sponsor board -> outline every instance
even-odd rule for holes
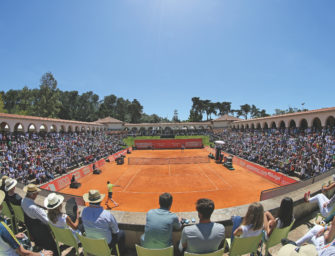
[[[93,164],[91,164],[76,170],[68,174],[58,178],[48,183],[41,186],[40,188],[52,191],[58,191],[70,185],[72,176],[74,175],[76,180],[78,180],[83,177],[84,177],[90,173],[93,172]],[[111,161],[123,155],[127,154],[127,150],[131,150],[131,148],[130,148],[123,150],[112,155],[107,158]],[[105,160],[104,159],[100,159],[100,160],[94,163],[96,167],[101,167],[105,164]]]
[[[181,147],[190,148],[201,148],[203,147],[202,140],[201,138],[198,138],[194,139],[169,139],[149,140],[135,140],[135,147],[138,149],[166,149],[183,148]]]

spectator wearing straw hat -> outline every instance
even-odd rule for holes
[[[25,216],[25,223],[29,232],[33,238],[33,240],[37,246],[48,249],[53,251],[54,255],[58,255],[58,252],[56,244],[50,232],[49,221],[46,211],[39,206],[35,204],[34,200],[36,199],[38,194],[41,190],[34,184],[29,184],[22,189],[27,193],[25,197],[22,201],[21,206],[24,212]]]
[[[64,202],[64,197],[55,193],[51,193],[45,198],[44,202],[44,206],[48,209],[48,213],[47,214],[51,224],[56,227],[61,228],[69,228],[73,231],[74,235],[76,232],[80,233],[79,229],[78,231],[77,231],[79,224],[79,218],[80,212],[78,208],[77,213],[77,219],[73,223],[70,217],[66,214],[61,212],[62,206],[63,200]]]
[[[99,190],[89,190],[89,192],[84,194],[83,198],[85,202],[89,203],[89,206],[84,208],[81,216],[85,231],[87,237],[98,239],[105,238],[110,247],[114,249],[116,243],[118,243],[119,248],[122,253],[125,248],[125,236],[124,231],[120,230],[118,227],[117,221],[110,211],[106,210],[100,205],[104,198],[105,198],[105,194],[100,194]]]
[[[5,191],[5,182],[7,178],[8,180],[8,176],[4,175],[3,177],[2,175],[0,188],[2,191]]]
[[[16,193],[15,192],[15,188],[17,184],[17,180],[11,178],[7,178],[9,179],[6,179],[5,184],[6,197],[6,201],[10,203],[9,206],[9,208],[11,204],[20,206],[22,201],[22,197]]]
[[[29,184],[23,188],[23,191],[27,193],[21,204],[23,210],[26,215],[32,219],[36,219],[40,220],[43,224],[48,224],[49,220],[46,211],[39,206],[35,204],[34,200],[36,199],[38,194],[41,190],[34,184]]]
[[[5,223],[5,222],[1,220],[0,225],[0,255],[15,256],[19,255],[34,256],[42,256],[53,255],[52,251],[49,251],[43,250],[40,252],[34,252],[24,249],[22,245],[20,244],[19,239],[23,238],[24,234],[23,233],[19,233],[15,236],[10,229]],[[4,200],[6,194],[2,191],[0,191],[0,212],[2,209],[2,204]]]

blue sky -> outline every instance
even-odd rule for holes
[[[335,106],[335,0],[316,1],[296,0],[230,0],[101,0],[97,1],[77,0],[59,0],[55,1],[35,0],[25,1],[5,0],[0,2],[0,90],[19,89],[26,85],[30,88],[37,88],[42,75],[49,71],[53,73],[61,90],[77,90],[81,93],[92,90],[102,98],[110,94],[130,99],[138,99],[148,114],[155,113],[163,117],[172,118],[174,109],[178,110],[180,119],[187,119],[192,104],[191,97],[198,97],[215,101],[231,101],[234,109],[246,103],[265,109],[272,114],[276,108],[300,107],[303,102],[308,109],[314,109]]]

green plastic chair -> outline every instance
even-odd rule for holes
[[[76,251],[76,255],[80,256],[79,255],[79,252],[78,243],[72,232],[73,231],[68,228],[62,228],[56,227],[51,224],[49,224],[51,230],[57,245],[58,254],[61,255],[61,253],[59,243],[61,243],[67,245],[71,247],[74,247]]]
[[[20,206],[15,205],[11,204],[11,206],[14,212],[14,216],[17,230],[18,230],[18,223],[24,224],[25,226],[24,213],[22,207]],[[29,232],[27,228],[26,227],[27,234],[30,240],[33,241],[32,237],[31,237]]]
[[[135,243],[136,251],[138,256],[173,256],[174,252],[173,250],[173,246],[167,247],[168,248],[157,249],[153,249],[145,248],[136,244]]]
[[[225,240],[224,248],[228,245],[230,249],[229,251],[229,255],[232,256],[242,255],[252,253],[256,253],[263,236],[263,232],[261,232],[261,234],[257,236],[248,237],[244,238],[235,237],[232,243],[230,237]]]
[[[15,231],[17,230],[15,224],[14,217],[11,212],[6,202],[4,201],[3,201],[2,205],[3,209],[2,207],[2,213],[6,218],[10,220],[10,227],[14,233],[16,233]]]
[[[295,220],[293,220],[291,224],[289,226],[282,228],[275,228],[272,232],[270,236],[265,242],[265,255],[268,255],[269,251],[269,248],[281,243],[281,241],[283,238],[287,238],[289,232],[294,224]]]
[[[83,236],[78,234],[77,236],[79,239],[82,245],[83,251],[85,256],[89,255],[87,254],[98,256],[110,256],[111,254],[111,250],[108,245],[106,240],[104,239],[94,239]],[[117,256],[120,256],[119,251],[118,245],[116,243],[116,246]]]
[[[201,254],[192,253],[186,252],[185,251],[184,256],[201,256],[199,255],[204,256],[222,256],[224,253],[224,248],[221,249],[211,253]]]

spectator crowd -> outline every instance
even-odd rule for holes
[[[121,150],[124,145],[122,139],[124,135],[112,134],[107,134],[104,132],[96,132],[94,133],[56,133],[38,134],[32,133],[0,134],[0,174],[14,178],[23,184],[36,179],[36,183],[42,183],[54,178],[56,176],[78,167],[100,159]]]
[[[296,129],[284,129],[250,130],[241,131],[237,130],[222,130],[218,131],[213,135],[213,139],[218,139],[223,140],[225,144],[223,149],[228,153],[232,154],[274,170],[302,178],[308,178],[325,172],[335,166],[335,127],[331,128],[326,128],[319,130],[309,128],[304,130]]]

